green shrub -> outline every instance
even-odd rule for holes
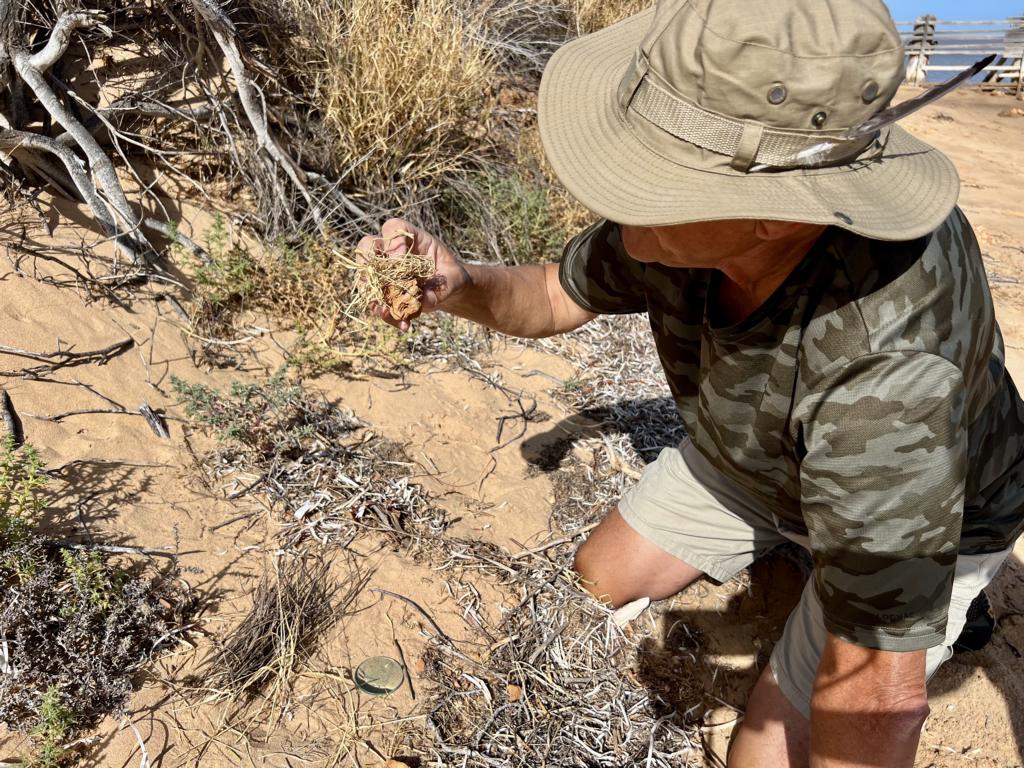
[[[487,260],[496,259],[506,264],[544,263],[556,259],[565,241],[565,232],[553,212],[546,188],[529,178],[524,171],[514,168],[509,169],[490,166],[452,186],[446,196],[446,209],[451,221],[447,228],[461,233],[461,240],[451,244],[466,255]]]
[[[193,275],[197,294],[215,310],[244,302],[252,296],[258,284],[258,268],[246,249],[232,241],[222,214],[216,213],[213,224],[207,235],[207,250],[208,260],[197,262]]]
[[[60,692],[56,686],[52,685],[46,690],[39,707],[39,722],[30,732],[35,744],[35,755],[28,762],[25,768],[57,768],[66,763],[67,751],[64,746],[69,742],[77,721],[74,712],[63,703]]]
[[[227,393],[223,394],[201,383],[190,384],[177,377],[171,379],[172,386],[189,419],[210,430],[217,440],[232,447],[264,454],[285,451],[310,435],[314,423],[306,418],[306,405],[301,387],[286,384],[283,369],[264,384],[232,383]]]
[[[46,474],[37,453],[28,445],[17,448],[9,438],[0,445],[0,590],[0,639],[4,640],[5,661],[15,672],[0,675],[0,723],[31,736],[35,754],[25,763],[32,768],[54,768],[67,764],[74,757],[63,749],[81,729],[89,727],[103,715],[121,712],[131,692],[134,672],[152,656],[157,644],[173,636],[173,630],[195,607],[170,578],[154,581],[123,567],[99,551],[74,551],[42,537],[35,529],[46,503]]]

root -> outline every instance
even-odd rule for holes
[[[399,320],[407,320],[419,313],[422,305],[422,294],[420,286],[415,278],[409,278],[396,281],[385,285],[383,289],[384,302],[393,317]]]
[[[386,307],[396,320],[404,321],[416,316],[421,311],[423,286],[436,272],[433,258],[417,254],[407,253],[399,257],[387,255],[377,248],[372,251],[357,249],[354,260],[339,258],[342,263],[354,271],[356,282],[348,314],[358,317],[363,317],[372,306],[379,305]],[[411,233],[399,232],[392,239],[411,237]]]

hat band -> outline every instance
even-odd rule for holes
[[[878,134],[854,139],[845,138],[841,133],[803,133],[773,129],[753,121],[740,121],[711,111],[669,92],[650,77],[646,56],[639,50],[633,63],[623,78],[619,89],[620,105],[678,139],[712,152],[732,158],[732,167],[740,171],[807,168],[845,164],[857,158],[876,140]]]

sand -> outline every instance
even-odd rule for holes
[[[144,403],[180,417],[169,383],[170,374],[215,385],[264,377],[281,363],[279,342],[288,340],[263,318],[247,318],[257,352],[240,370],[197,369],[191,361],[179,319],[165,302],[139,301],[124,309],[39,280],[67,273],[56,264],[26,258],[10,247],[0,266],[0,319],[4,344],[34,351],[101,348],[130,337],[134,346],[105,364],[60,369],[48,383],[7,376],[0,380],[24,420],[26,434],[55,473],[46,526],[69,536],[87,531],[108,541],[150,548],[179,547],[188,582],[210,598],[190,645],[182,645],[144,675],[129,708],[153,766],[330,766],[332,752],[347,741],[368,739],[382,755],[391,756],[388,733],[381,725],[416,716],[424,691],[416,660],[424,648],[425,619],[406,604],[369,590],[388,589],[415,599],[455,640],[473,635],[464,595],[479,592],[483,609],[498,612],[505,596],[499,584],[467,581],[450,590],[432,569],[388,548],[364,552],[360,567],[369,579],[355,613],[330,631],[300,685],[306,706],[256,744],[223,727],[223,709],[182,697],[159,680],[180,680],[199,664],[213,641],[241,618],[262,569],[276,556],[275,522],[263,514],[215,528],[252,507],[251,502],[224,500],[228,489],[201,481],[178,420],[170,422],[171,440],[159,439],[134,411]],[[398,379],[321,377],[310,385],[349,408],[377,432],[404,444],[422,482],[459,521],[453,532],[519,551],[547,537],[553,493],[550,475],[531,466],[521,440],[495,451],[496,416],[509,411],[505,397],[463,371],[421,370]],[[986,258],[1014,377],[1024,382],[1024,271],[1024,215],[1017,187],[1024,162],[1024,120],[997,115],[1017,104],[1010,98],[962,92],[908,120],[910,129],[952,156],[963,177],[961,204],[977,230]],[[1024,547],[995,582],[991,597],[1001,628],[988,649],[955,658],[931,681],[932,709],[918,758],[918,766],[1020,766],[1024,737],[1024,678],[1019,660],[1024,647]],[[721,701],[706,701],[709,740],[719,747],[798,595],[802,576],[789,561],[776,559],[756,567],[748,578],[718,587],[699,583],[675,599],[670,614],[703,630],[707,680]],[[523,439],[544,438],[572,414],[547,391],[573,373],[571,365],[552,355],[499,339],[481,361],[484,371],[533,396],[548,420],[531,422]],[[387,700],[359,697],[344,680],[348,670],[368,655],[400,653],[409,661],[412,682]],[[138,740],[121,720],[107,719],[84,751],[89,766],[141,766]],[[94,236],[78,225],[84,213],[43,200],[43,209],[60,244]],[[187,234],[201,240],[210,225],[209,213],[182,204]],[[109,409],[110,404],[74,382],[86,383],[130,412],[73,415],[54,421],[52,416],[80,409]],[[17,754],[22,740],[0,730],[0,762]],[[0,354],[0,370],[21,370],[28,361]],[[34,229],[28,235],[39,247],[55,241]],[[364,765],[384,764],[364,748]],[[339,553],[334,566],[338,574],[349,573]],[[21,231],[5,226],[12,243]]]

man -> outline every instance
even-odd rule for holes
[[[875,127],[902,79],[904,51],[882,0],[664,0],[656,8],[565,46],[550,62],[540,90],[541,137],[552,166],[571,193],[603,219],[568,243],[560,265],[490,268],[465,265],[430,234],[395,219],[361,246],[430,254],[438,266],[424,303],[517,336],[537,337],[570,331],[601,313],[648,312],[661,361],[689,435],[682,445],[664,451],[579,550],[575,566],[593,593],[617,606],[642,596],[668,598],[704,574],[725,581],[777,543],[795,540],[812,552],[816,568],[753,692],[728,761],[733,766],[911,766],[926,713],[926,680],[949,655],[971,605],[1008,555],[1024,520],[1024,407],[1003,365],[1003,349],[977,243],[956,202],[959,181],[949,160],[894,125]]]

